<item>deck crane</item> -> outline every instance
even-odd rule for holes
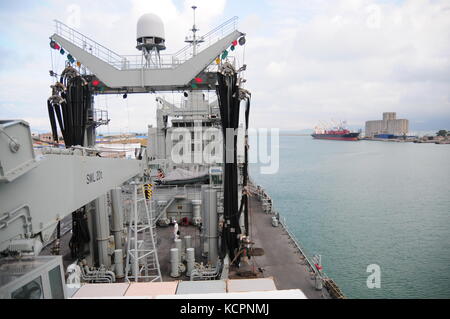
[[[94,252],[90,263],[109,267],[111,260],[107,252],[110,239],[106,196],[108,192],[112,197],[119,196],[117,189],[123,184],[143,175],[146,168],[145,160],[115,159],[98,157],[98,151],[94,148],[97,124],[94,115],[95,111],[93,103],[88,103],[86,114],[88,121],[80,145],[68,145],[67,149],[49,148],[39,159],[34,154],[29,125],[24,121],[0,121],[0,163],[2,168],[0,176],[0,252],[11,255],[0,259],[0,274],[5,277],[0,298],[14,298],[19,291],[21,295],[36,289],[36,276],[42,280],[41,293],[44,298],[67,297],[61,257],[51,259],[37,255],[63,218],[80,209],[86,209],[91,239],[90,250]],[[141,55],[127,56],[118,54],[59,21],[55,20],[56,31],[50,38],[52,48],[60,47],[70,54],[70,65],[75,61],[88,73],[72,75],[82,78],[81,85],[88,85],[90,94],[113,94],[152,93],[166,91],[170,92],[188,90],[216,90],[217,73],[209,71],[210,64],[234,42],[245,43],[245,35],[236,29],[237,17],[233,18],[199,38],[194,38],[186,47],[171,55],[163,55],[159,52],[165,49],[164,28],[160,19],[152,14],[146,14],[138,21],[137,36],[137,48],[141,51]],[[49,280],[55,270],[62,286],[59,294],[54,291]],[[16,274],[7,271],[22,268],[28,272],[16,280]],[[59,124],[69,125],[60,113],[56,112]],[[113,206],[113,222],[120,209]],[[52,125],[53,130],[56,126],[56,120]]]

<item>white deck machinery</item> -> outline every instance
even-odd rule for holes
[[[155,14],[144,14],[137,23],[137,48],[142,54],[134,56],[119,55],[62,23],[55,20],[56,32],[50,38],[50,47],[67,57],[65,68],[59,75],[54,69],[49,73],[56,78],[47,104],[55,146],[44,149],[41,155],[35,156],[29,125],[23,120],[0,120],[0,298],[67,298],[69,293],[66,283],[66,274],[74,282],[114,282],[118,278],[135,281],[149,281],[162,280],[152,230],[156,221],[164,224],[173,219],[182,218],[179,199],[196,225],[203,222],[204,250],[212,266],[204,271],[208,277],[218,269],[219,259],[225,260],[224,252],[231,241],[235,245],[236,238],[227,238],[223,230],[221,246],[217,234],[220,223],[225,230],[229,224],[226,211],[230,210],[223,198],[224,189],[223,174],[227,166],[219,163],[175,166],[170,156],[172,141],[168,137],[168,118],[173,116],[172,127],[183,126],[193,129],[195,123],[203,121],[204,129],[211,126],[221,127],[220,118],[224,116],[217,102],[209,104],[205,99],[205,92],[216,91],[220,72],[239,80],[234,86],[239,87],[243,78],[237,74],[245,69],[245,65],[238,68],[228,50],[245,44],[245,35],[236,29],[237,17],[233,18],[201,37],[197,37],[194,17],[193,36],[186,38],[187,46],[173,55],[162,55],[161,51],[166,48],[163,22]],[[94,96],[101,94],[128,94],[129,93],[181,92],[186,98],[186,105],[179,107],[158,97],[157,128],[149,127],[149,142],[147,154],[139,151],[136,159],[101,157],[96,145],[96,127],[109,123],[107,113],[94,109]],[[144,184],[153,182],[157,168],[164,169],[167,175],[179,168],[196,174],[193,178],[199,178],[205,170],[211,182],[192,196],[173,196],[151,201],[143,200]],[[74,262],[65,273],[59,245],[61,222],[71,218],[72,237],[68,243]],[[49,244],[53,245],[54,256],[39,256],[42,249]],[[146,255],[154,267],[142,267]],[[238,99],[246,99],[248,91],[241,90]],[[233,199],[237,208],[239,200],[236,187]],[[59,144],[59,133],[64,138],[64,145]],[[236,223],[231,221],[232,232],[239,234],[234,227]],[[190,271],[202,278],[202,271]],[[147,246],[143,239],[147,238],[152,243]],[[149,230],[150,238],[143,234]],[[148,273],[156,270],[155,276]],[[244,227],[243,218],[239,226]],[[236,175],[233,183],[238,184]]]

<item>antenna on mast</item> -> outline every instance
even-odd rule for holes
[[[193,12],[193,28],[192,30],[194,34],[194,38],[195,37],[195,33],[197,30],[195,24],[195,10],[198,8],[195,6],[196,5],[192,6]]]
[[[165,42],[165,34],[163,21],[156,15],[151,13],[147,13],[140,17],[137,23],[137,44],[136,48],[142,52],[142,57],[146,59],[145,67],[149,68],[154,67],[161,68],[160,51],[161,51],[166,49]]]
[[[195,5],[191,7],[193,10],[193,26],[191,30],[193,34],[192,37],[187,36],[185,39],[186,44],[187,43],[191,43],[193,48],[193,55],[194,57],[197,53],[197,45],[200,43],[204,42],[204,41],[203,37],[197,38],[196,33],[200,29],[197,29],[195,22],[195,10],[198,8]]]

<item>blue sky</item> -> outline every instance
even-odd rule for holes
[[[165,23],[168,52],[174,52],[181,47],[191,23],[191,4],[198,5],[198,25],[202,33],[236,15],[240,18],[239,30],[248,34],[244,61],[248,65],[247,86],[253,93],[252,123],[256,127],[276,127],[289,130],[312,128],[320,121],[345,120],[353,127],[363,127],[365,120],[380,118],[383,111],[396,111],[399,117],[409,119],[411,131],[450,128],[450,2],[446,0],[415,0],[393,1],[357,0],[273,0],[259,1],[209,0],[187,1],[180,0],[78,1],[0,1],[0,86],[0,118],[23,118],[30,122],[33,130],[49,131],[45,102],[50,93],[51,78],[47,75],[49,70],[61,71],[64,60],[54,52],[52,60],[48,37],[53,33],[53,19],[75,24],[80,31],[121,54],[138,54],[134,47],[135,24],[140,14],[154,12],[161,16]],[[120,96],[96,97],[96,107],[108,109],[111,119],[110,126],[101,128],[101,132],[145,131],[147,124],[154,124],[155,116],[154,95],[130,96],[125,102]]]

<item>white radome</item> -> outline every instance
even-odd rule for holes
[[[164,24],[160,17],[156,15],[151,13],[143,14],[139,19],[137,23],[137,39],[146,38],[159,38],[165,40]]]

